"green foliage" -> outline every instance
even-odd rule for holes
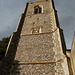
[[[0,42],[0,60],[4,57],[6,50],[10,37],[7,37],[3,38]]]

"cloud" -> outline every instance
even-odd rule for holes
[[[2,38],[8,36],[9,36],[13,33],[11,32],[14,32],[18,23],[19,19],[20,16],[23,11],[23,9],[25,5],[25,1],[23,0],[18,0],[20,1],[16,0],[5,0],[7,1],[3,0],[0,0],[0,41],[1,39]]]

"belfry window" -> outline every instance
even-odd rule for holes
[[[34,9],[34,14],[37,14],[42,13],[42,8],[38,6],[35,6]]]

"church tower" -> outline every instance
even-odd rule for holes
[[[53,0],[38,0],[34,1],[29,1],[26,5],[24,10],[20,18],[20,20],[17,27],[16,32],[13,33],[10,40],[5,56],[1,63],[0,70],[0,75],[69,75],[69,71],[68,66],[66,54],[66,48],[63,34],[63,30],[60,28],[57,15],[57,11],[55,9]]]

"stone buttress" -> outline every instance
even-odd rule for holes
[[[63,34],[63,30],[60,28],[57,15],[57,11],[55,9],[53,0],[38,0],[34,1],[29,1],[26,5],[22,15],[21,16],[19,23],[17,27],[16,32],[13,33],[10,40],[5,56],[5,57],[0,64],[1,64],[0,69],[0,75],[69,75],[68,65],[67,63],[66,52],[66,48]]]

